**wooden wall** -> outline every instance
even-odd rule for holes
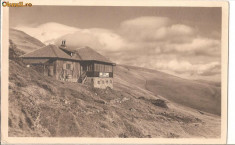
[[[75,80],[78,79],[80,76],[80,64],[79,62],[64,60],[56,60],[55,66],[56,74],[55,72],[56,78],[56,79],[60,80],[64,80],[67,79],[67,76],[70,75],[73,77],[71,78]],[[70,68],[69,68],[65,65],[70,65]]]
[[[48,73],[46,73],[46,71],[45,71],[45,66],[42,64],[31,65],[32,68],[35,69],[38,72],[47,76],[48,75]],[[47,72],[48,72],[48,71]]]
[[[97,72],[113,72],[112,67],[112,65],[97,63],[95,63],[94,66],[94,71]]]

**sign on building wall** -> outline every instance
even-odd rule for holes
[[[100,72],[99,75],[99,77],[106,77],[104,78],[109,77],[109,73]]]

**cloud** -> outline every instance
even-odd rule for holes
[[[220,45],[220,41],[218,40],[211,39],[207,38],[194,38],[191,43],[186,43],[182,44],[178,45],[180,44],[173,45],[173,47],[175,50],[183,52],[188,51],[201,50],[206,48],[215,47]]]
[[[203,63],[199,64],[188,62],[190,61],[182,60],[177,60],[173,59],[173,60],[163,62],[159,62],[155,64],[155,69],[181,77],[188,79],[194,79],[198,80],[198,79],[214,81],[219,82],[221,81],[221,66],[220,62],[216,61],[211,62],[207,63]]]
[[[164,48],[165,49],[169,52],[175,52],[188,54],[195,55],[220,55],[221,42],[219,40],[208,38],[200,37],[196,37],[192,39],[191,42],[184,43],[180,44],[170,43],[171,44],[166,44]]]
[[[199,76],[219,76],[221,67],[220,62],[221,46],[220,33],[212,30],[211,34],[202,35],[201,31],[191,26],[181,23],[172,21],[166,17],[153,17],[148,16],[144,17],[140,17],[124,21],[120,23],[120,27],[114,30],[97,28],[81,29],[55,23],[48,23],[35,27],[18,27],[18,29],[22,30],[45,43],[55,43],[56,45],[60,45],[62,40],[66,40],[67,46],[73,49],[79,48],[83,46],[89,46],[117,63],[144,67],[172,73],[176,75]]]
[[[177,57],[177,55],[162,54],[156,55],[145,55],[147,54],[140,55],[132,53],[131,54],[133,55],[121,55],[116,57],[112,57],[113,59],[117,59],[117,63],[125,64],[128,65],[132,65],[146,68],[150,68],[161,71],[184,77],[186,76],[191,79],[196,77],[199,76],[203,77],[204,76],[216,76],[216,80],[218,80],[219,74],[221,74],[221,66],[220,62],[216,60],[214,62],[213,60],[209,62],[202,60],[195,61],[196,58],[192,59],[196,62],[191,62],[189,59],[185,58],[181,58]]]
[[[156,64],[155,68],[156,67],[159,69],[167,70],[171,70],[171,71],[180,73],[184,72],[188,72],[193,70],[193,65],[190,63],[186,61],[170,60],[170,61],[163,63],[165,62],[161,63],[163,62],[156,63]]]
[[[32,27],[20,26],[15,27],[15,29],[17,29],[23,31],[28,34],[38,39],[44,43],[48,44],[49,43],[54,43],[55,40],[60,37],[64,35],[70,34],[78,30],[78,28],[72,27],[57,23],[53,22],[48,22],[50,23],[47,23],[40,25],[36,27]]]
[[[183,73],[187,73],[191,75],[203,75],[207,76],[208,75],[212,75],[220,73],[220,68],[221,66],[219,62],[212,62],[204,64],[193,64],[187,61],[183,60],[180,61],[175,59],[167,62],[157,62],[155,65],[156,68],[159,69],[175,72],[180,74]]]
[[[55,44],[60,45],[62,40],[66,40],[68,47],[76,49],[77,48],[84,46],[88,46],[93,47],[93,48],[98,50],[99,49],[102,51],[114,51],[121,50],[126,47],[125,41],[122,37],[117,34],[112,32],[111,30],[94,28],[90,29],[83,29],[72,27],[57,23],[53,22],[49,22],[38,26],[36,27],[30,27],[20,26],[14,27],[17,29],[23,31],[32,36],[38,39],[44,43],[47,44]]]
[[[112,52],[113,51],[119,51],[123,50],[126,46],[125,44],[125,40],[121,38],[122,37],[117,34],[112,32],[112,31],[104,29],[99,29],[95,28],[97,29],[89,29],[83,30],[81,29],[71,34],[69,34],[62,36],[55,41],[56,45],[60,45],[62,40],[66,40],[67,42],[67,46],[73,49],[75,49],[84,46],[89,46],[95,49],[102,51]]]
[[[200,66],[197,71],[198,75],[207,76],[209,76],[219,74],[221,73],[221,64],[218,62],[211,62],[211,63],[203,65]]]
[[[150,16],[147,16],[143,17],[139,17],[134,19],[128,20],[125,21],[120,24],[121,26],[121,28],[126,29],[144,29],[148,28],[153,29],[157,29],[167,25],[169,25],[170,21],[169,18],[165,17],[156,17]]]
[[[175,38],[192,36],[195,32],[195,30],[189,26],[182,24],[172,24],[170,20],[168,18],[164,17],[142,17],[134,19],[125,21],[121,23],[120,32],[120,33],[128,39],[134,41],[168,41]]]

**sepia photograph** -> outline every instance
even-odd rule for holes
[[[225,32],[228,28],[227,23],[227,16],[222,12],[227,10],[221,5],[214,5],[192,6],[154,6],[88,5],[35,5],[27,2],[24,7],[16,6],[12,3],[6,3],[8,22],[5,49],[7,56],[3,57],[8,67],[3,67],[7,72],[5,85],[8,90],[6,95],[7,107],[6,113],[7,131],[7,138],[42,138],[46,137],[53,138],[97,138],[120,139],[124,138],[135,139],[141,138],[150,139],[195,139],[199,141],[203,139],[226,139],[226,126],[227,98],[226,94],[227,76],[226,72],[227,66],[227,37]]]

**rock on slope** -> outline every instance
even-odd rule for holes
[[[140,77],[138,73],[126,67],[118,66],[116,70],[115,82],[113,90],[108,88],[104,90],[92,88],[88,86],[76,83],[63,82],[55,80],[49,77],[46,77],[38,73],[32,68],[28,68],[23,64],[18,56],[22,53],[12,41],[10,46],[9,79],[9,136],[37,136],[78,137],[146,137],[213,137],[220,137],[220,116],[204,112],[198,112],[197,110],[179,105],[170,100],[158,95],[157,92],[152,92],[147,89],[143,81],[149,82],[144,77]],[[130,76],[127,74],[133,74]]]

